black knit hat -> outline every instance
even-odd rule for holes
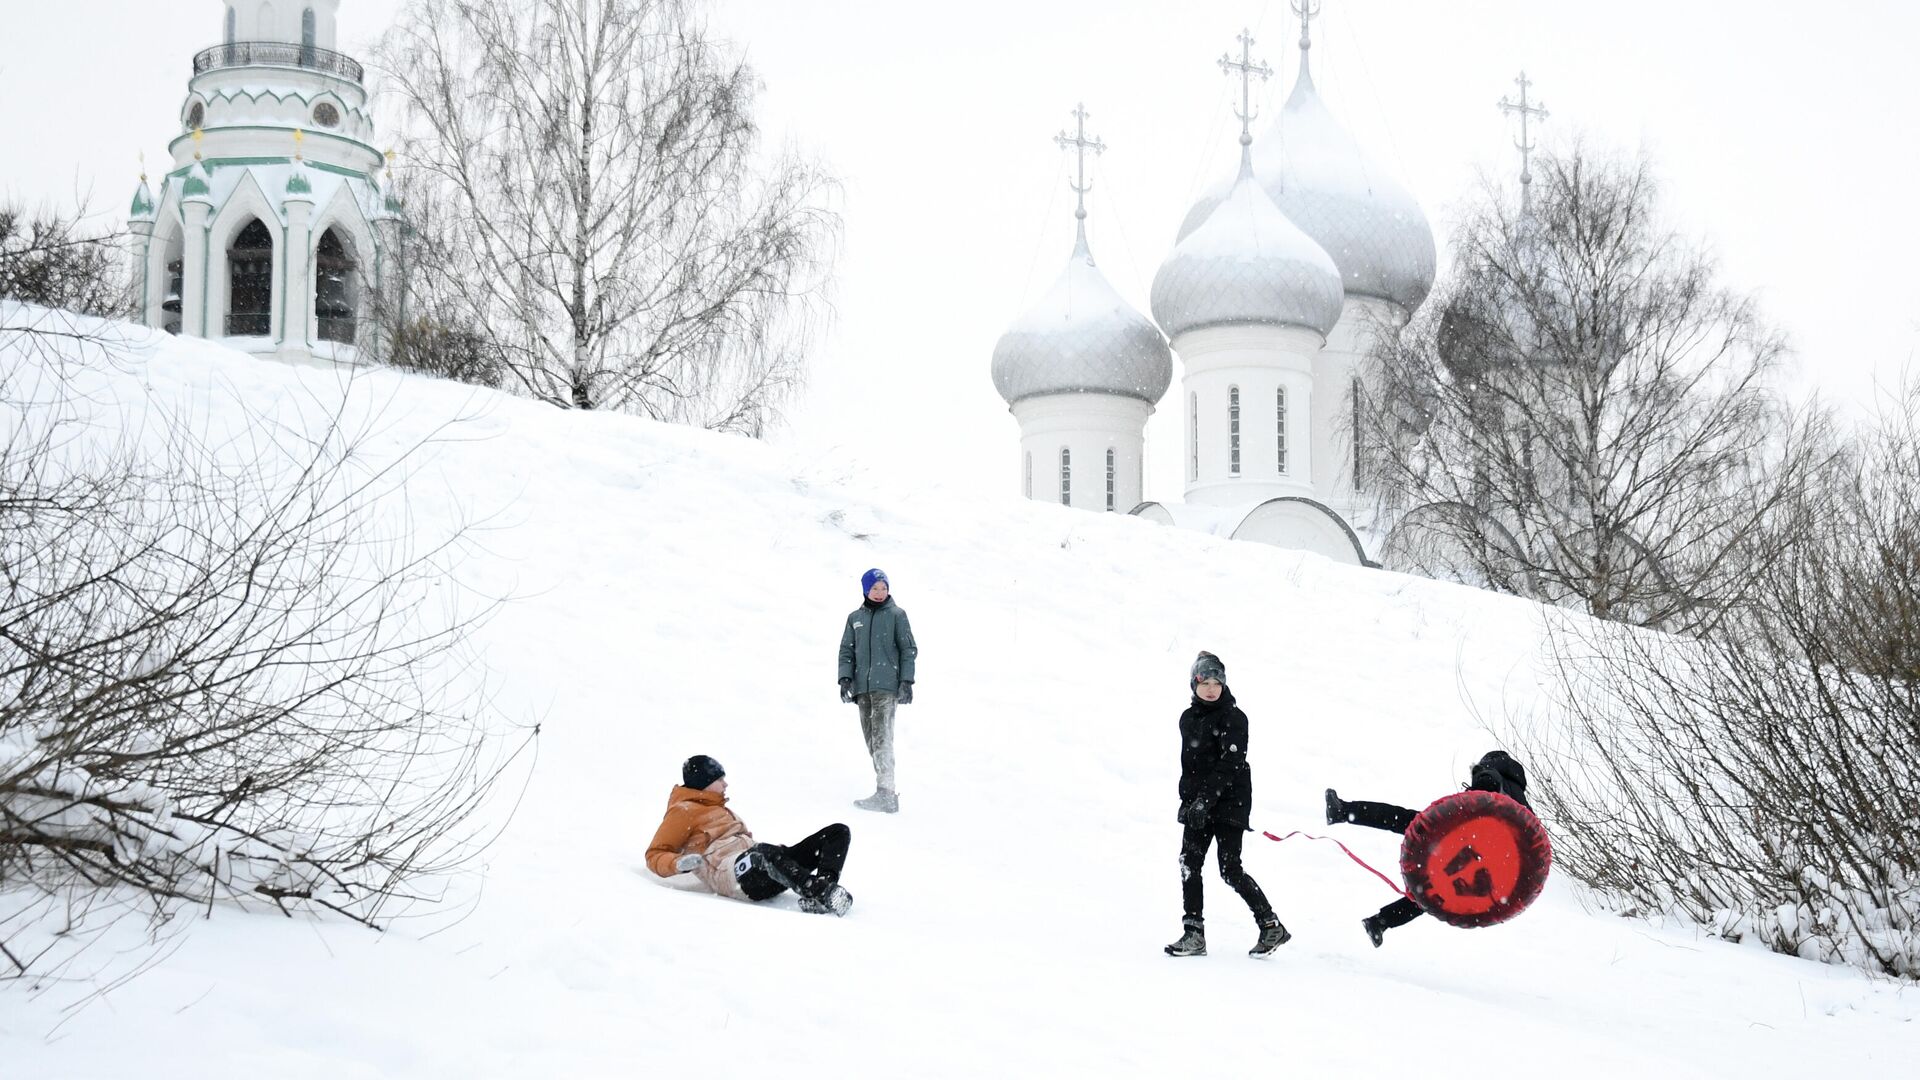
[[[704,755],[696,755],[686,760],[682,767],[683,786],[695,789],[704,789],[726,775],[722,765],[712,757]]]
[[[1206,679],[1212,679],[1224,683],[1226,675],[1224,664],[1218,657],[1208,651],[1200,651],[1190,670],[1190,681],[1194,684]]]

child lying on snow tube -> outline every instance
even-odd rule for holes
[[[764,901],[790,889],[797,895],[802,912],[843,916],[851,906],[852,896],[838,882],[850,846],[850,830],[845,824],[833,823],[791,846],[757,843],[742,821],[726,807],[724,769],[714,758],[697,754],[683,764],[683,783],[672,790],[666,814],[646,853],[648,869],[663,879],[688,874],[715,894],[755,902]]]

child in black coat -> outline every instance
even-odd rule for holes
[[[1349,823],[1404,834],[1420,812],[1392,804],[1341,800],[1333,788],[1325,791],[1327,824]],[[1472,768],[1467,789],[1503,793],[1530,810],[1525,794],[1527,783],[1523,766],[1503,750],[1487,752]],[[1423,909],[1411,899],[1402,897],[1363,920],[1363,927],[1374,947],[1381,947],[1386,930],[1402,926],[1423,914]]]
[[[1184,827],[1180,859],[1184,912],[1182,937],[1164,950],[1171,956],[1205,956],[1202,881],[1201,875],[1208,846],[1217,844],[1219,873],[1247,904],[1256,919],[1260,935],[1249,955],[1267,957],[1291,937],[1256,883],[1240,866],[1244,833],[1250,829],[1251,779],[1246,756],[1248,722],[1225,683],[1225,665],[1213,654],[1202,651],[1190,669],[1191,706],[1180,716],[1179,727],[1182,740],[1179,821]]]

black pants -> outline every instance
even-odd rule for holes
[[[765,901],[790,888],[800,896],[822,898],[839,880],[850,847],[850,828],[837,822],[824,828],[793,845],[757,844],[748,853],[753,856],[753,866],[736,879],[743,893],[752,901]]]
[[[1391,804],[1359,801],[1346,801],[1347,820],[1351,823],[1404,835],[1406,830],[1418,815],[1417,811]],[[1374,917],[1383,928],[1394,928],[1405,924],[1425,913],[1418,904],[1407,898],[1403,897],[1379,909]]]
[[[1184,914],[1188,920],[1199,920],[1203,913],[1202,871],[1209,843],[1217,845],[1219,872],[1227,884],[1237,892],[1257,918],[1264,918],[1272,914],[1272,908],[1254,879],[1245,873],[1240,862],[1245,830],[1238,826],[1220,825],[1205,827],[1188,826],[1184,831],[1180,857]]]

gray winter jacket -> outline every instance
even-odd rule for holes
[[[851,691],[855,696],[875,690],[898,692],[901,683],[914,681],[917,648],[906,612],[889,599],[875,609],[864,604],[847,617],[838,655],[838,679],[851,679]]]

